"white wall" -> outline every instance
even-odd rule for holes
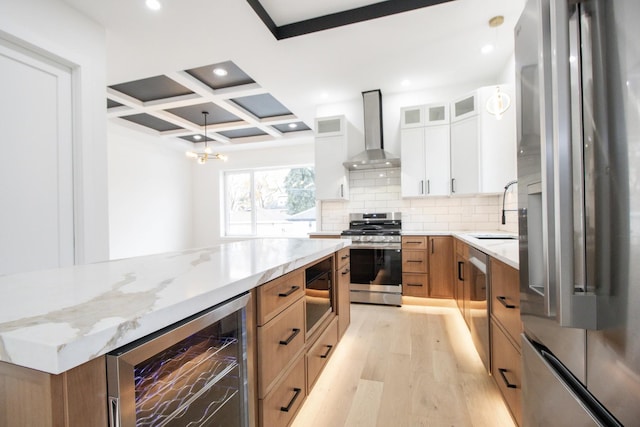
[[[108,258],[107,169],[105,92],[106,46],[104,29],[59,0],[1,0],[0,5],[0,36],[21,46],[35,51],[58,62],[68,65],[73,70],[74,132],[74,161],[76,257],[80,263],[104,260]],[[37,124],[37,106],[34,106],[34,118]]]
[[[170,139],[164,139],[141,132],[131,130],[121,125],[110,122],[108,126],[109,196],[110,256],[112,259],[179,250],[192,247],[192,180],[191,171],[195,163],[184,155],[184,146]]]
[[[300,143],[265,149],[254,148],[256,144],[252,144],[251,150],[229,151],[225,152],[229,157],[228,162],[216,161],[211,161],[204,165],[195,165],[193,169],[193,242],[195,247],[207,246],[221,242],[221,225],[223,219],[221,215],[221,204],[223,197],[221,190],[221,177],[223,172],[227,170],[239,170],[251,168],[260,168],[303,165],[314,165],[314,153],[313,138],[309,138]]]

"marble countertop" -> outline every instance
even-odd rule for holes
[[[341,239],[256,239],[219,245],[213,247],[140,257],[58,269],[0,276],[0,361],[6,362],[55,374],[61,373],[199,312],[243,293],[257,286],[349,245],[350,241]]]
[[[506,235],[515,236],[514,234],[502,232],[457,232],[452,235],[468,244],[516,269],[519,269],[519,245],[517,239],[509,240],[484,240],[473,237],[475,235],[491,234],[494,235]]]

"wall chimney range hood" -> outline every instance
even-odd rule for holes
[[[365,143],[365,150],[342,164],[349,170],[359,170],[389,168],[400,166],[400,159],[396,156],[383,150],[382,108],[381,91],[378,89],[363,92]]]

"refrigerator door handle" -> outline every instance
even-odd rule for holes
[[[551,0],[551,42],[555,49],[552,54],[553,109],[554,113],[553,132],[555,251],[555,276],[557,303],[557,318],[561,326],[591,329],[602,328],[598,321],[597,299],[593,287],[596,265],[595,249],[593,236],[595,232],[594,223],[595,167],[593,160],[594,146],[593,134],[585,134],[585,128],[591,128],[595,117],[590,112],[589,107],[594,105],[594,94],[589,86],[595,84],[592,78],[593,66],[592,53],[598,50],[595,45],[601,42],[594,37],[593,26],[594,16],[584,10],[584,3],[596,4],[599,0],[577,2],[570,0]]]

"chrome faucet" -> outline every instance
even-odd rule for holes
[[[505,212],[510,211],[517,211],[517,209],[515,209],[505,210],[505,205],[506,193],[510,186],[514,185],[512,184],[517,184],[517,180],[512,180],[505,185],[504,190],[503,198],[502,215],[502,220],[501,222],[504,226],[506,223],[506,217]]]

